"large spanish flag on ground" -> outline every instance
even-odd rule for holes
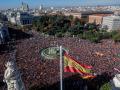
[[[64,72],[69,72],[76,73],[80,73],[83,79],[84,77],[84,79],[93,78],[94,76],[92,74],[92,69],[91,71],[92,67],[92,66],[82,64],[74,59],[69,55],[66,53],[64,55]]]

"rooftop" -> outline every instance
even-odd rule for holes
[[[107,16],[111,16],[113,14],[93,14],[89,16],[104,16],[102,17]]]
[[[120,20],[120,16],[113,15],[111,16],[107,16],[105,17],[110,18],[114,20]]]

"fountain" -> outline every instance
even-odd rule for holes
[[[59,56],[60,50],[59,52],[59,47],[58,46],[56,47],[50,47],[46,48],[41,51],[41,56],[45,59],[57,59]],[[63,51],[69,52],[68,51],[68,50],[64,48],[63,47]]]

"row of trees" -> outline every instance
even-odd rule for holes
[[[74,19],[73,16],[56,15],[50,16],[44,15],[46,16],[44,16],[38,17],[33,20],[33,27],[37,29],[37,31],[38,31],[51,35],[57,35],[61,34],[66,35],[77,35],[83,33],[84,30],[88,30],[97,29],[97,26],[94,24],[89,24],[85,25],[84,22],[83,22],[79,19],[78,18]]]
[[[80,34],[79,37],[83,39],[87,39],[93,42],[99,43],[97,42],[99,42],[103,39],[112,39],[116,42],[119,42],[120,40],[120,33],[117,31],[108,32],[103,30],[98,30],[100,31],[91,31],[83,32],[83,34]]]
[[[33,26],[36,30],[49,35],[53,35],[58,37],[69,36],[77,36],[83,39],[88,39],[93,42],[100,42],[101,39],[107,39],[112,38],[116,41],[120,41],[120,33],[116,32],[117,31],[109,32],[104,31],[106,30],[101,30],[99,29],[99,25],[94,24],[96,23],[90,24],[86,24],[79,19],[77,18],[73,18],[73,16],[56,15],[52,15],[50,16],[46,15],[44,16],[38,17],[33,20]]]

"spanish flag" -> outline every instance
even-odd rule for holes
[[[83,79],[93,78],[94,76],[92,74],[92,69],[91,71],[92,67],[92,66],[82,64],[74,59],[69,55],[66,53],[64,55],[64,72],[69,72],[76,73],[80,73]]]
[[[90,74],[82,76],[83,79],[92,79],[96,77],[95,75]]]

